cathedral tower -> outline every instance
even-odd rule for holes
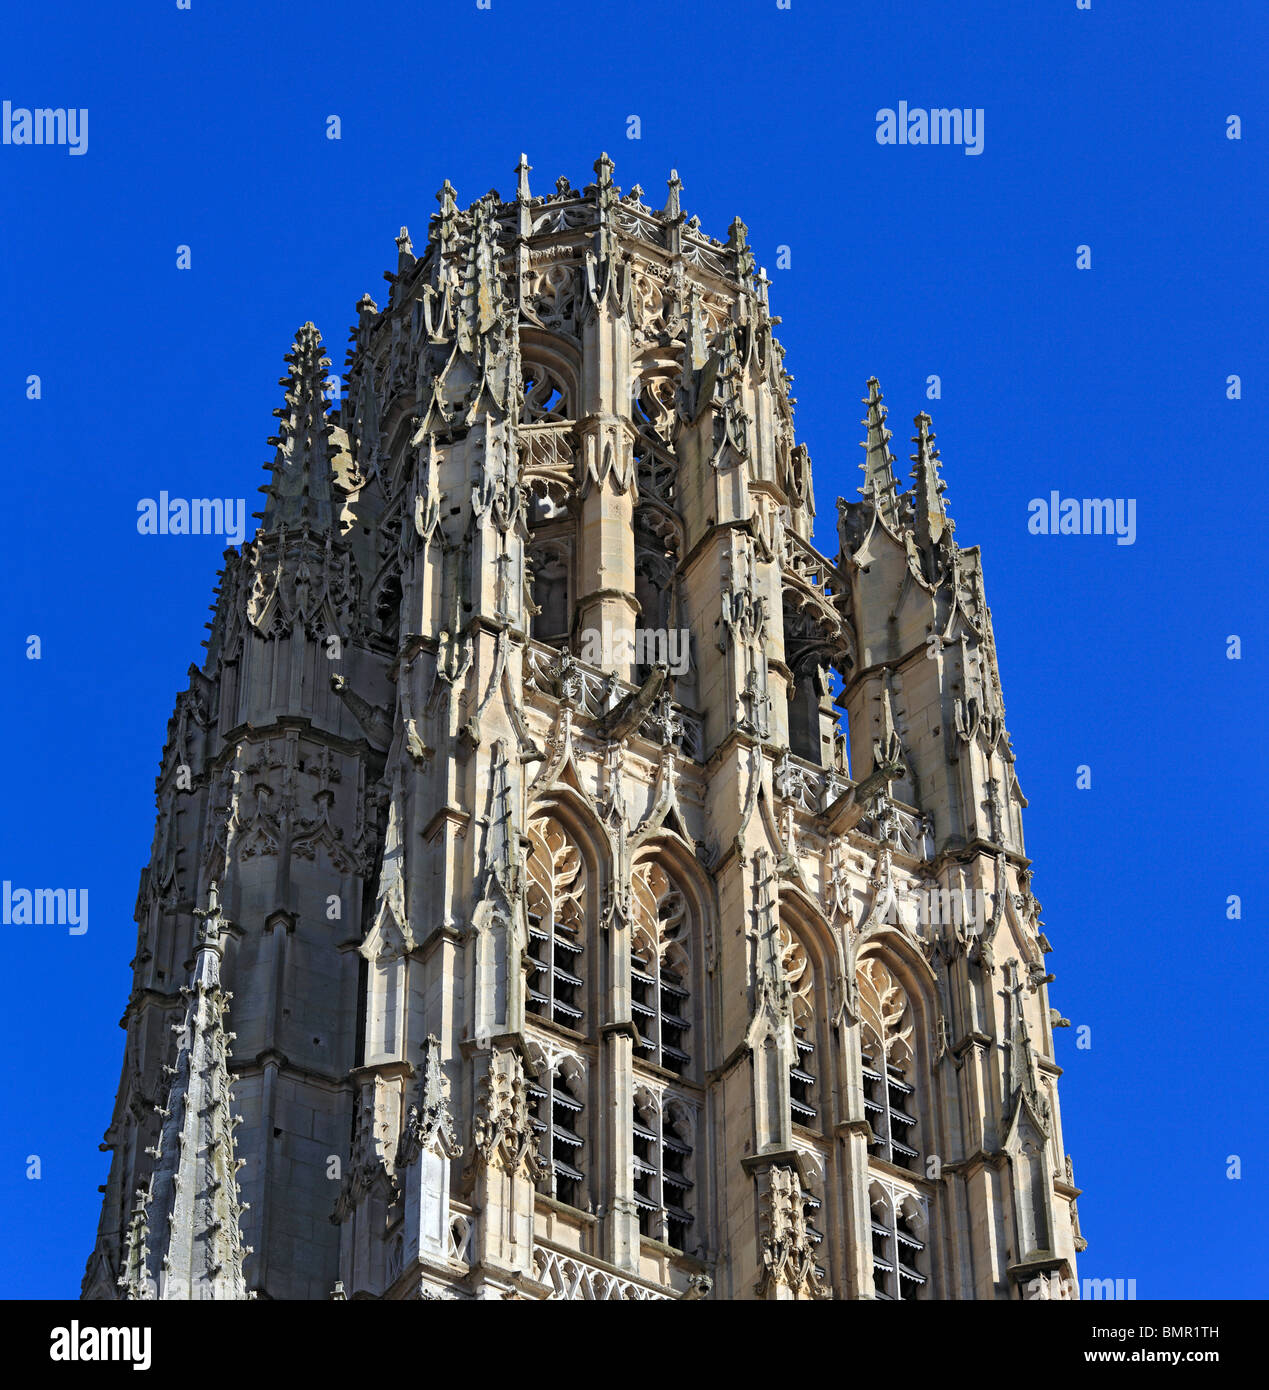
[[[136,903],[139,933],[104,1207],[84,1297],[619,1299],[1011,1299],[1075,1276],[1077,1195],[1060,1128],[1046,962],[978,552],[955,544],[930,418],[915,419],[910,487],[899,481],[879,385],[867,383],[862,496],[839,504],[837,556],[813,548],[811,460],[796,438],[782,350],[743,222],[719,242],[682,211],[677,175],[659,212],[615,186],[606,154],[588,185],[534,196],[522,155],[513,200],[489,192],[464,210],[446,182],[420,257],[402,228],[386,307],[360,300],[339,408],[327,409],[328,358],[311,323],[296,334],[257,535],[225,560],[204,659],[177,700],[157,781],[158,825]],[[215,1130],[177,1135],[191,1074],[214,1101]],[[158,1278],[171,1248],[181,1253],[187,1284]]]

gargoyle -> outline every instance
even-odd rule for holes
[[[640,688],[625,697],[598,721],[597,730],[601,736],[614,741],[622,739],[637,729],[652,707],[664,686],[668,668],[665,663],[657,663]]]
[[[330,679],[332,689],[347,707],[356,719],[372,748],[380,752],[386,752],[392,739],[393,725],[392,718],[386,708],[372,705],[349,687],[346,678],[340,675],[332,675]]]

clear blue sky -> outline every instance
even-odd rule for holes
[[[510,193],[522,148],[541,193],[561,174],[584,184],[601,149],[658,205],[671,167],[684,179],[684,207],[719,237],[739,213],[768,272],[817,487],[820,545],[835,549],[833,497],[857,488],[864,380],[880,377],[905,474],[913,414],[931,410],[960,543],[981,545],[1045,928],[1054,944],[1052,1000],[1093,1042],[1058,1034],[1064,1128],[1083,1189],[1084,1275],[1135,1278],[1140,1297],[1266,1296],[1266,1247],[1265,652],[1266,387],[1266,7],[1129,0],[863,3],[759,0],[515,0],[375,3],[101,5],[44,0],[6,13],[0,101],[89,108],[88,152],[0,145],[0,397],[9,445],[0,700],[6,738],[0,879],[89,890],[88,933],[6,925],[0,990],[4,1046],[0,1295],[73,1296],[92,1245],[108,1157],[97,1150],[119,1076],[137,881],[153,835],[153,780],[173,698],[196,659],[221,548],[215,539],[138,536],[135,507],[145,495],[257,497],[283,360],[297,325],[314,319],[340,367],[356,299],[367,290],[382,305],[402,223],[420,246],[443,178],[468,202],[493,186]],[[1137,542],[1028,534],[1027,501],[1051,492],[1137,499]],[[898,105],[984,109],[984,152],[877,144],[876,111]],[[42,637],[42,660],[25,659],[27,634]],[[1227,895],[1242,896],[1242,920],[1226,919]],[[1226,660],[1228,635],[1241,635],[1242,660]],[[1243,140],[1226,139],[1228,115],[1241,116]]]

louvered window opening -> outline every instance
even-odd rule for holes
[[[659,1129],[651,1128],[648,1119],[637,1106],[633,1114],[634,1194],[641,1235],[662,1239],[678,1250],[685,1250],[694,1218],[687,1208],[688,1195],[694,1185],[686,1173],[693,1149],[674,1133],[667,1131],[662,1117],[652,1119]]]
[[[912,1170],[919,1153],[915,1145],[916,1118],[912,1113],[914,1088],[903,1081],[901,1071],[887,1064],[884,1076],[876,1067],[871,1057],[866,1054],[863,1058],[864,1103],[866,1115],[873,1135],[869,1148],[873,1156],[882,1158],[905,1170]]]
[[[819,1219],[818,1214],[822,1207],[822,1202],[810,1192],[804,1192],[803,1197],[803,1207],[805,1218],[807,1235],[817,1251],[824,1240],[824,1235],[816,1223]],[[827,1270],[821,1265],[817,1263],[815,1267],[820,1279],[827,1280]]]
[[[814,1065],[815,1044],[809,1039],[807,1026],[803,1023],[797,1023],[794,1030],[798,1057],[790,1068],[790,1105],[793,1121],[806,1126],[814,1126],[819,1116],[813,1092],[815,1084]]]
[[[528,971],[526,1008],[535,1015],[579,1031],[584,1016],[581,1001],[583,981],[579,973],[582,949],[575,929],[567,923],[551,921],[529,913]]]
[[[678,1074],[683,1073],[690,1061],[690,1055],[686,1049],[687,1037],[691,1024],[686,1017],[689,994],[682,979],[677,973],[667,969],[653,951],[646,947],[632,951],[631,984],[633,1017],[640,1037],[635,1050],[636,1058],[662,1066]]]
[[[584,1142],[579,1132],[583,1103],[575,1098],[557,1076],[547,1073],[540,1081],[527,1083],[532,1126],[539,1139],[539,1150],[548,1163],[547,1184],[551,1196],[571,1206],[579,1207],[585,1176],[580,1166]]]
[[[918,1266],[926,1246],[912,1228],[909,1219],[901,1214],[889,1217],[887,1222],[879,1222],[874,1215],[871,1225],[873,1257],[874,1294],[876,1298],[889,1301],[914,1301],[920,1299],[928,1280]]]

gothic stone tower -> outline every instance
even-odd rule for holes
[[[1044,952],[978,552],[955,544],[929,417],[916,417],[911,488],[900,492],[878,383],[867,384],[862,500],[839,503],[837,557],[813,548],[811,461],[795,440],[789,386],[761,272],[738,219],[720,243],[682,213],[677,176],[659,213],[616,187],[605,155],[588,186],[534,197],[523,156],[513,200],[489,193],[463,211],[446,182],[420,258],[402,229],[387,307],[361,299],[339,409],[322,398],[330,364],[311,323],[294,342],[260,530],[225,562],[203,663],[177,700],[157,782],[158,826],[136,904],[139,929],[120,1094],[105,1144],[114,1156],[84,1296],[559,1299],[1010,1299],[1073,1271],[1080,1240],[1071,1165],[1062,1144]],[[239,1128],[226,1111],[231,1051]]]

